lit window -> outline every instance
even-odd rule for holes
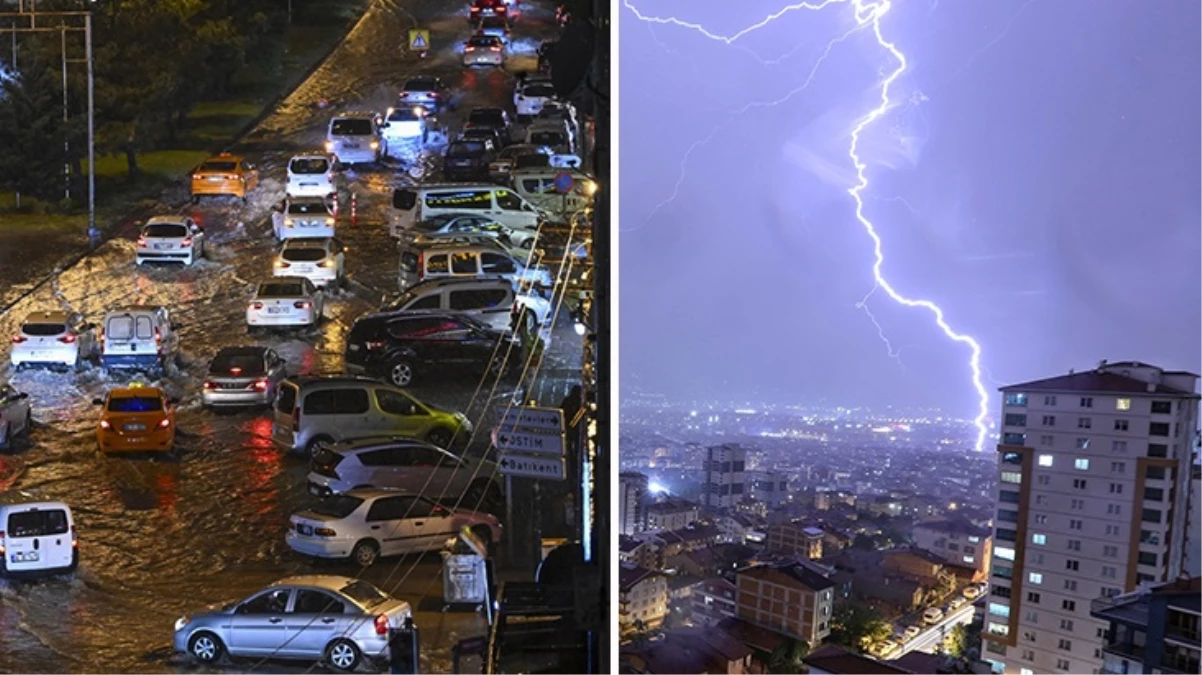
[[[1118,398],[1116,401],[1116,409],[1120,411],[1125,411],[1130,410],[1131,406],[1131,399],[1127,398]]]
[[[1015,550],[1011,548],[1001,547],[997,547],[995,550],[995,556],[1004,560],[1013,561],[1015,560]]]
[[[1040,573],[1033,572],[1029,574],[1028,579],[1030,583],[1038,585],[1042,584],[1042,574]]]
[[[1080,470],[1089,470],[1089,459],[1083,458],[1076,458],[1074,464],[1075,469]]]
[[[1038,457],[1038,462],[1039,466],[1044,467],[1051,467],[1053,464],[1053,460],[1054,456],[1050,454],[1045,454]]]
[[[1032,539],[1033,543],[1037,545],[1046,545],[1046,535],[1037,533],[1032,535]]]
[[[978,536],[974,535],[970,535],[967,540],[971,543],[977,543],[981,540]]]
[[[988,610],[989,614],[1007,618],[1010,616],[1010,607],[1011,606],[992,602],[988,606]]]
[[[967,564],[975,564],[975,557],[970,555],[966,555],[962,557],[962,561]]]
[[[1021,483],[1022,475],[1020,472],[1001,472],[1001,481],[1003,482],[1017,484]]]
[[[1009,626],[1006,624],[1002,624],[993,622],[989,622],[988,631],[990,634],[1004,636],[1008,635],[1009,631]]]

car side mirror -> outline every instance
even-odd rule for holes
[[[99,398],[96,398],[92,399],[92,405],[99,406],[103,405],[104,403],[103,399]]]

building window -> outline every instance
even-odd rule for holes
[[[1120,483],[1113,483],[1113,482],[1109,484],[1109,492],[1112,494],[1123,494],[1123,485]]]
[[[1068,631],[1073,631],[1074,622],[1069,619],[1060,619],[1060,629]]]
[[[1152,401],[1151,406],[1151,414],[1171,414],[1172,408],[1172,401]]]
[[[970,535],[967,540],[971,543],[979,543],[980,537],[976,535]],[[971,552],[971,551],[968,547],[964,550]]]
[[[1036,505],[1046,505],[1046,496],[1042,494],[1036,494],[1035,501]]]
[[[1146,479],[1161,480],[1166,477],[1166,471],[1165,467],[1157,466],[1151,466],[1146,468]]]
[[[1044,454],[1038,456],[1038,465],[1042,467],[1049,467],[1053,466],[1054,456],[1050,454]]]
[[[1069,507],[1073,510],[1083,510],[1085,505],[1084,500],[1082,499],[1072,499]]]
[[[1127,453],[1127,442],[1115,440],[1116,441],[1112,441],[1112,452]]]
[[[1116,410],[1122,411],[1126,411],[1131,409],[1131,399],[1127,398],[1117,398],[1116,401]]]
[[[1086,437],[1078,437],[1075,442],[1077,449],[1088,449],[1090,445],[1090,439]]]
[[[1034,651],[1023,649],[1021,659],[1029,661],[1033,661],[1035,657]],[[1024,669],[1022,670],[1028,673],[1034,672],[1029,669]]]
[[[1092,423],[1091,418],[1086,417],[1078,418],[1078,425],[1077,425],[1079,429],[1092,429]]]
[[[1164,490],[1161,488],[1146,487],[1144,491],[1144,500],[1162,502],[1164,498]]]
[[[1027,592],[1027,601],[1033,604],[1039,604],[1041,599],[1040,593],[1034,592]]]
[[[1026,406],[1028,398],[1026,393],[1007,393],[1005,396],[1005,405],[1022,406]]]
[[[1125,462],[1111,462],[1110,469],[1111,473],[1125,473]]]
[[[1117,572],[1115,567],[1107,566],[1102,566],[1101,576],[1104,578],[1113,579],[1117,577]]]
[[[1117,504],[1107,504],[1107,515],[1121,515],[1121,505]]]
[[[1011,413],[1005,414],[1004,424],[1008,426],[1026,426],[1026,414]]]
[[[1022,476],[1021,472],[1009,472],[1003,471],[1001,474],[1001,481],[1006,483],[1019,484],[1021,483]]]
[[[1075,611],[1075,601],[1071,600],[1062,600],[1062,609],[1066,611]]]
[[[1054,436],[1050,435],[1040,435],[1040,447],[1052,447],[1054,444]]]
[[[1058,642],[1058,649],[1067,651],[1071,651],[1072,646],[1071,641],[1064,639],[1060,639]]]
[[[1129,431],[1129,421],[1125,419],[1115,419],[1114,422],[1114,431]]]
[[[1009,625],[992,622],[989,622],[988,628],[988,632],[993,635],[1006,636],[1009,632]]]
[[[1073,551],[1081,551],[1081,540],[1068,540],[1066,548]]]
[[[1031,555],[1031,561],[1032,565],[1042,566],[1044,562],[1044,556],[1042,552],[1038,552]]]
[[[1076,458],[1074,462],[1074,468],[1078,470],[1088,470],[1090,465],[1089,459],[1085,458]]]
[[[1101,590],[1101,596],[1106,597],[1113,597],[1121,593],[1121,589],[1116,587],[1103,587]]]
[[[1006,618],[1010,617],[1010,606],[1003,604],[990,602],[988,605],[988,610],[989,614]]]
[[[1148,552],[1139,552],[1138,557],[1138,564],[1156,567],[1158,560],[1158,556],[1156,553]]]
[[[1154,545],[1158,546],[1160,542],[1160,537],[1158,532],[1149,531],[1145,530],[1141,530],[1140,543]]]
[[[1036,642],[1037,638],[1037,633],[1029,631],[1025,631],[1023,636],[1026,641],[1032,642]]]
[[[1001,559],[1011,561],[1015,561],[1015,550],[1012,548],[998,546],[994,550],[995,556]]]
[[[1067,559],[1066,562],[1066,570],[1073,571],[1079,571],[1079,561],[1074,559]]]
[[[1018,511],[999,509],[998,514],[998,520],[1003,522],[1016,523],[1018,522]]]
[[[1071,666],[1070,661],[1063,659],[1057,659],[1056,664],[1056,669],[1064,671],[1069,671]]]
[[[1166,437],[1169,436],[1170,430],[1170,425],[1166,423],[1153,422],[1149,424],[1149,436],[1162,436]]]
[[[1056,406],[1057,402],[1057,397],[1054,395],[1045,395],[1044,400],[1044,406]]]
[[[1168,446],[1164,444],[1149,444],[1148,447],[1147,453],[1149,457],[1158,458],[1166,458],[1167,456]]]
[[[1043,580],[1042,573],[1032,572],[1028,576],[1029,582],[1036,585],[1041,585]]]
[[[1093,408],[1093,397],[1082,397],[1080,400],[1080,407],[1087,408]]]
[[[1003,445],[1020,446],[1025,446],[1025,439],[1026,435],[1021,433],[1007,433],[1003,435]]]
[[[1020,493],[1016,491],[1006,490],[999,490],[999,501],[1006,503],[1010,503],[1015,504],[1019,503],[1020,497]]]
[[[1118,547],[1111,545],[1103,545],[1103,556],[1106,557],[1114,558],[1118,556]]]
[[[962,555],[962,561],[967,564],[975,564],[975,557],[971,555]]]
[[[1085,490],[1087,487],[1087,481],[1084,479],[1073,479],[1073,487],[1076,489]]]
[[[1078,530],[1078,531],[1083,529],[1083,521],[1078,519],[1070,519],[1069,524],[1069,528],[1073,530]]]
[[[1105,527],[1105,532],[1106,536],[1119,536],[1119,526],[1114,524],[1107,524]]]
[[[992,640],[984,640],[985,646],[985,650],[990,653],[1005,656],[1006,650],[1006,645]]]
[[[1142,511],[1141,520],[1145,522],[1155,523],[1159,524],[1161,521],[1161,510],[1144,508]]]
[[[1043,415],[1042,418],[1042,426],[1055,426],[1055,416],[1051,415]]]
[[[1077,581],[1072,579],[1064,580],[1064,589],[1071,592],[1077,592]]]
[[[1043,525],[1047,524],[1047,515],[1043,514],[1035,514],[1035,524],[1039,525]]]
[[[993,586],[992,590],[992,594],[1000,598],[1009,599],[1011,598],[1011,588],[1003,586]]]
[[[997,539],[1001,541],[1013,542],[1017,540],[1017,534],[1015,530],[1001,528],[997,528],[996,533]]]
[[[1037,545],[1046,545],[1046,534],[1036,533],[1032,535],[1032,542]]]
[[[1022,454],[1018,452],[1004,452],[1002,458],[1002,462],[1008,464],[1013,464],[1020,465],[1022,462]]]

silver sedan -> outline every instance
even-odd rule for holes
[[[410,604],[393,598],[366,581],[331,575],[311,575],[285,578],[253,594],[245,600],[211,606],[199,613],[177,619],[174,633],[174,648],[205,664],[215,662],[224,655],[316,661],[323,660],[341,671],[353,671],[366,660],[383,661],[390,657],[388,641],[390,631],[400,629],[412,615]]]

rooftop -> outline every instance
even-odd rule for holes
[[[824,590],[835,586],[834,582],[815,571],[799,564],[794,563],[783,565],[764,565],[747,568],[738,572],[739,575],[745,575],[762,578],[770,578],[777,575],[782,575],[786,578],[797,582],[815,592]]]
[[[811,652],[803,661],[812,668],[820,669],[828,673],[854,675],[867,675],[900,673],[907,674],[913,672],[869,657],[856,654],[836,645],[828,644],[820,647]]]
[[[645,543],[644,542],[627,535],[619,535],[619,549],[621,553],[632,553]]]
[[[640,566],[623,564],[620,571],[620,590],[624,592],[630,590],[640,582],[647,578],[661,574],[660,573]]]
[[[1003,392],[1021,391],[1025,392],[1036,391],[1059,392],[1142,394],[1158,394],[1178,396],[1198,397],[1198,394],[1181,390],[1161,384],[1155,384],[1107,370],[1090,370],[1061,376],[1011,385],[999,389]],[[1107,369],[1126,365],[1130,367],[1149,367],[1144,364],[1129,362],[1125,363],[1106,365]],[[1189,373],[1169,372],[1168,375],[1190,375]]]
[[[916,523],[913,527],[949,534],[959,534],[969,536],[977,536],[983,538],[990,537],[992,534],[989,529],[976,526],[969,522],[961,520],[941,520]]]
[[[622,659],[634,662],[644,673],[692,673],[727,672],[730,663],[740,661],[752,653],[751,649],[733,637],[718,630],[678,630],[665,633],[663,640],[650,643],[640,647],[623,647],[621,653]]]

